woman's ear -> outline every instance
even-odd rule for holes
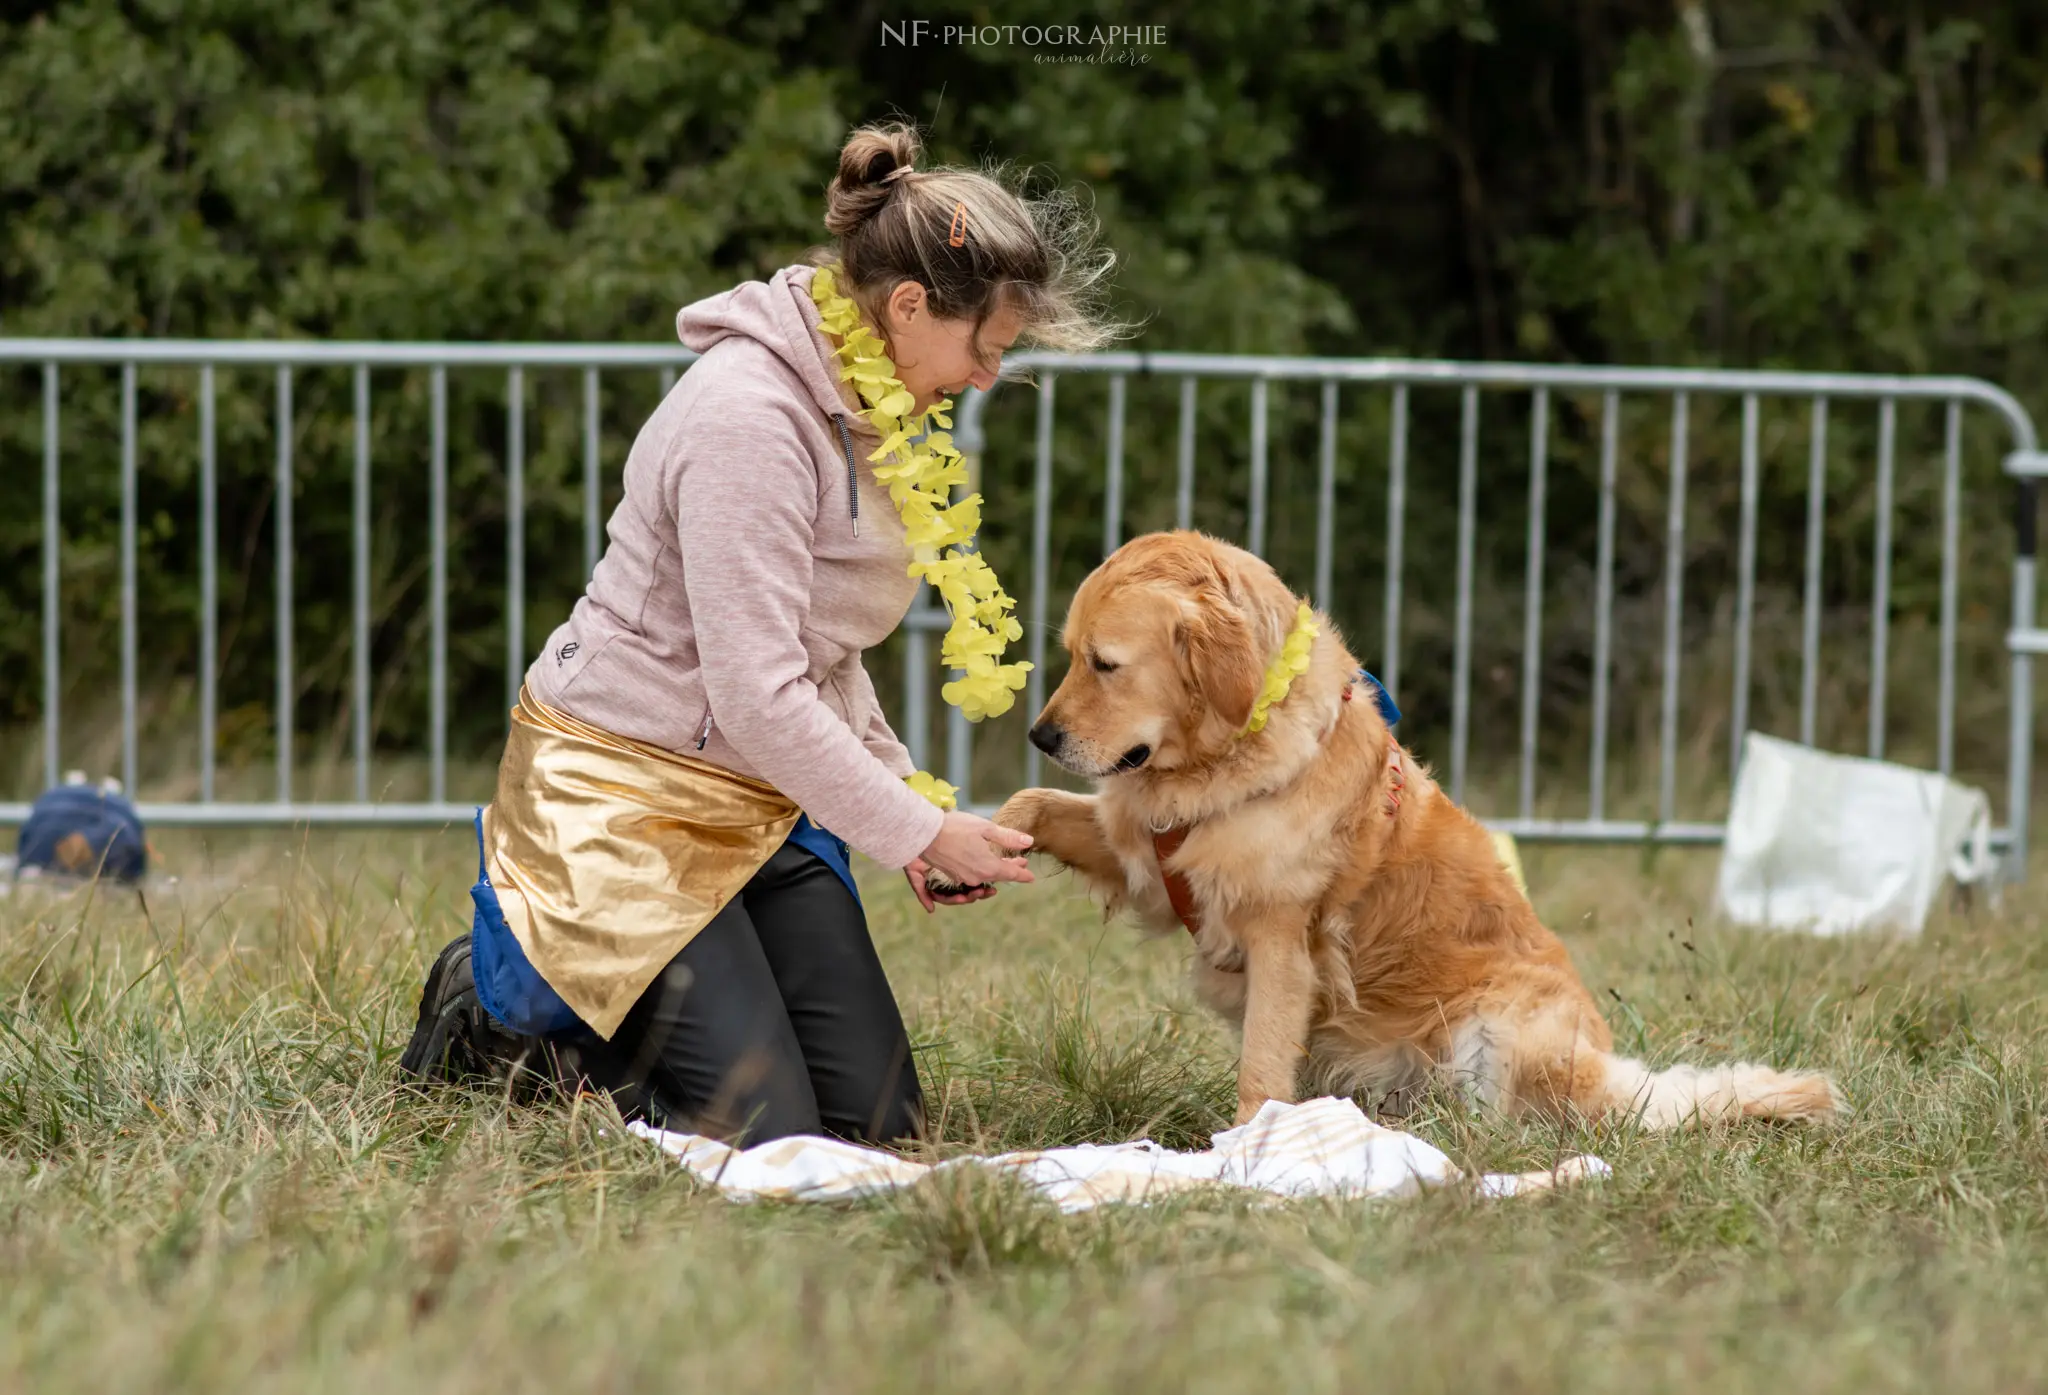
[[[927,291],[920,282],[906,279],[897,283],[888,296],[886,302],[892,317],[900,326],[914,323],[917,315],[927,307]]]
[[[1182,615],[1176,627],[1176,646],[1186,683],[1209,708],[1233,728],[1241,727],[1249,718],[1263,683],[1263,666],[1250,629],[1240,611],[1218,590],[1205,588],[1183,603]]]

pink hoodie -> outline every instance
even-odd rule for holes
[[[623,499],[608,523],[608,545],[584,594],[526,673],[538,700],[614,733],[703,759],[773,785],[824,827],[886,867],[900,867],[917,857],[939,832],[941,812],[901,783],[913,764],[883,717],[861,655],[895,630],[916,595],[902,523],[866,457],[880,442],[838,374],[808,291],[811,268],[798,265],[686,307],[677,315],[680,340],[702,354],[643,426],[626,460]]]

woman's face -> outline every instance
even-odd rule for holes
[[[925,289],[919,282],[900,282],[883,306],[884,332],[899,378],[915,398],[914,414],[922,412],[943,398],[959,396],[970,384],[985,391],[994,386],[1002,355],[1013,345],[1021,329],[1021,317],[1007,304],[1000,306],[983,325],[977,344],[972,320],[935,318]]]

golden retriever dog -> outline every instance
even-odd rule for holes
[[[1830,1121],[1845,1107],[1828,1077],[1745,1064],[1657,1071],[1614,1052],[1611,1033],[1558,938],[1542,924],[1499,861],[1490,837],[1395,740],[1334,626],[1322,616],[1307,666],[1256,733],[1243,734],[1269,667],[1295,624],[1299,602],[1268,565],[1245,551],[1194,532],[1143,535],[1117,550],[1078,590],[1063,631],[1071,668],[1031,728],[1030,739],[1061,767],[1099,782],[1095,795],[1027,788],[1005,802],[996,821],[1033,835],[1034,849],[1075,871],[1105,902],[1163,933],[1192,933],[1198,996],[1242,1028],[1237,1119],[1243,1123],[1267,1100],[1293,1101],[1302,1083],[1400,1108],[1433,1076],[1510,1115],[1634,1117],[1650,1129],[1742,1117]]]

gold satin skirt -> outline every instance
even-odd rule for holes
[[[483,829],[490,876],[510,929],[535,969],[587,1025],[607,1040],[650,983],[781,846],[800,816],[796,805],[769,785],[682,755],[612,734],[540,703],[522,689]]]

